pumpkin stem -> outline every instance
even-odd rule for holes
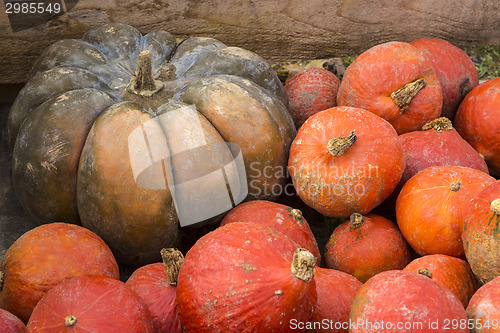
[[[302,248],[298,248],[294,253],[293,260],[291,268],[291,272],[293,276],[306,282],[308,282],[313,278],[314,274],[314,269],[316,265],[316,259],[313,254],[312,254],[307,250]]]
[[[418,274],[421,274],[426,276],[432,279],[433,276],[431,271],[427,268],[423,268],[418,271]]]
[[[345,151],[349,148],[355,143],[357,138],[354,132],[353,130],[348,137],[341,137],[332,139],[328,142],[327,147],[328,152],[333,156],[340,156],[345,153]]]
[[[152,71],[151,56],[149,50],[144,50],[139,55],[139,60],[137,74],[136,76],[132,77],[127,87],[127,91],[134,94],[149,97],[156,93],[164,87],[164,85],[161,81],[155,80]]]
[[[350,217],[350,224],[352,229],[356,229],[364,225],[365,221],[365,219],[361,214],[357,213],[353,213]]]
[[[172,248],[165,248],[160,251],[162,257],[163,263],[166,269],[168,284],[172,286],[176,286],[177,284],[179,271],[184,259],[183,255],[178,249]]]
[[[449,186],[449,188],[450,190],[455,192],[459,190],[461,186],[461,183],[459,182],[452,182]]]
[[[77,318],[75,316],[71,315],[66,317],[65,318],[65,325],[66,327],[70,327],[76,324],[77,320]]]
[[[409,109],[410,102],[417,93],[427,85],[423,78],[421,78],[407,84],[403,87],[395,92],[391,93],[390,97],[399,108],[403,111],[405,111]]]
[[[303,216],[301,211],[298,209],[293,209],[292,208],[291,213],[295,218],[299,220],[302,219]]]
[[[493,200],[490,205],[490,208],[492,212],[496,215],[500,215],[500,198]]]
[[[453,129],[453,127],[452,123],[448,118],[444,117],[440,117],[425,124],[422,128],[423,131],[431,129],[433,129],[438,133],[442,132],[443,131],[447,131]]]

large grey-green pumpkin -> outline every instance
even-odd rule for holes
[[[203,209],[221,206],[220,202],[230,194],[230,206],[238,202],[234,196],[248,193],[246,199],[274,199],[275,187],[283,185],[289,147],[296,131],[286,107],[287,101],[282,85],[268,64],[254,53],[237,47],[228,47],[215,39],[194,37],[177,44],[174,35],[158,30],[143,36],[137,29],[123,24],[108,24],[86,32],[81,40],[62,40],[49,47],[36,61],[30,78],[16,99],[8,119],[8,139],[13,151],[13,173],[15,190],[23,206],[40,223],[59,221],[81,224],[97,233],[110,245],[119,262],[139,264],[158,260],[160,248],[174,245],[178,235],[178,213],[195,217],[200,202]],[[202,178],[214,172],[220,176],[221,167],[225,181],[224,192],[213,178]],[[196,179],[196,186],[176,187],[174,194],[170,183],[185,185]],[[243,157],[244,173],[236,164],[239,151]],[[240,187],[232,187],[233,182],[244,176]],[[209,217],[209,212],[202,212],[199,219]]]

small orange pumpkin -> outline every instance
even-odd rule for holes
[[[357,292],[361,288],[362,283],[352,276],[346,273],[337,270],[315,267],[315,273],[316,287],[318,299],[313,315],[311,319],[312,327],[305,332],[314,332],[325,333],[329,332],[342,333],[347,333],[349,325],[349,313],[354,298]]]
[[[408,242],[420,255],[435,254],[446,254],[452,256],[464,258],[464,250],[461,238],[461,233],[468,203],[487,185],[496,179],[483,172],[475,169],[458,166],[447,165],[426,168],[407,181],[403,187],[396,201],[396,211],[397,223],[403,235]]]
[[[392,270],[379,273],[364,284],[357,293],[353,301],[350,314],[351,333],[396,332],[412,333],[421,332],[446,333],[450,332],[450,328],[445,325],[446,321],[459,323],[463,322],[467,323],[467,316],[465,310],[457,297],[447,288],[442,284],[431,279],[421,274],[402,270]],[[457,327],[451,332],[458,333],[469,333],[468,327]]]
[[[284,87],[289,99],[289,107],[297,129],[312,115],[320,111],[337,106],[336,99],[338,89],[340,85],[340,81],[335,74],[323,68],[306,68],[294,75],[291,79],[287,81]]]
[[[498,277],[480,287],[471,299],[466,310],[469,319],[475,325],[471,332],[491,333],[495,333],[499,332],[500,326],[500,277]]]
[[[466,308],[472,295],[475,293],[479,286],[479,282],[476,278],[467,262],[459,258],[454,257],[441,254],[422,256],[415,259],[406,266],[404,270],[412,271],[417,273],[421,273],[435,280],[440,282],[450,289],[460,300],[465,308]]]
[[[411,250],[398,229],[396,224],[381,216],[370,214],[366,216],[355,213],[351,215],[350,220],[343,223],[334,230],[326,246],[325,257],[325,261],[326,267],[342,271],[351,274],[363,283],[373,276],[383,271],[398,269],[403,269],[411,260]]]
[[[492,174],[500,176],[500,77],[486,81],[475,88],[464,98],[457,112],[454,124],[457,130],[463,138],[471,144],[484,158]]]
[[[293,183],[298,195],[305,203],[324,215],[334,217],[348,217],[353,213],[366,214],[383,201],[394,189],[401,177],[404,167],[403,151],[397,133],[387,121],[366,110],[344,106],[327,109],[312,116],[302,125],[291,147],[288,166]]]
[[[439,79],[442,89],[443,99],[442,116],[453,119],[461,101],[471,90],[477,86],[479,82],[477,69],[471,59],[466,52],[444,40],[435,38],[421,38],[408,43],[411,45],[418,48],[430,61]]]
[[[299,209],[294,208],[278,203],[265,200],[255,200],[242,203],[231,210],[227,213],[221,222],[220,226],[235,222],[248,222],[261,224],[281,232],[297,243],[301,247],[306,249],[312,253],[317,259],[318,265],[321,261],[321,256],[316,239],[302,213]]]

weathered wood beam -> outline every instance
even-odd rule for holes
[[[13,32],[4,8],[0,5],[0,83],[15,83],[25,81],[29,70],[36,57],[51,43],[64,38],[80,38],[84,32],[92,27],[111,22],[121,22],[131,24],[144,33],[160,29],[166,30],[180,37],[199,35],[214,37],[229,45],[239,46],[254,51],[270,62],[333,57],[358,54],[376,44],[394,40],[409,41],[422,37],[442,38],[459,47],[500,44],[500,2],[496,0],[334,0],[240,0],[107,0],[80,0],[73,9],[61,16],[56,17],[47,23],[25,30]]]

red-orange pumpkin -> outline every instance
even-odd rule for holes
[[[310,228],[307,222],[302,215],[301,211],[279,203],[263,200],[256,200],[243,203],[232,209],[222,220],[221,226],[234,222],[250,222],[264,225],[283,233],[294,241],[300,246],[308,250],[317,258],[317,262],[321,263],[321,255],[315,237]]]
[[[338,89],[340,85],[340,81],[335,74],[323,68],[306,68],[297,73],[286,83],[284,87],[289,99],[289,107],[296,127],[298,128],[312,115],[320,111],[333,107],[337,105],[336,101]]]
[[[362,283],[352,276],[346,273],[337,270],[315,267],[315,273],[316,287],[318,298],[316,306],[310,324],[311,327],[306,327],[306,332],[316,332],[325,333],[329,332],[342,333],[349,331],[349,313],[354,298],[357,292],[361,288]]]
[[[464,258],[464,249],[462,243],[461,234],[468,204],[484,187],[496,179],[479,170],[458,166],[447,165],[426,168],[407,181],[403,187],[397,199],[396,206],[397,223],[403,235],[408,242],[420,255],[435,254],[446,254],[452,256]]]
[[[459,258],[454,257],[441,254],[436,254],[434,255],[429,255],[417,258],[408,264],[404,269],[405,270],[426,275],[436,281],[440,282],[453,292],[460,300],[464,307],[466,308],[472,295],[474,294],[479,286],[479,283],[472,271],[469,264],[465,261]]]
[[[383,271],[399,269],[403,269],[412,259],[411,250],[398,229],[396,224],[381,216],[370,214],[365,216],[355,213],[351,215],[350,220],[343,223],[334,230],[326,246],[326,250],[324,255],[326,267],[342,271],[351,274],[363,283],[373,276]]]
[[[452,327],[451,322],[466,323],[467,319],[465,310],[460,301],[451,291],[442,284],[431,279],[421,274],[402,270],[393,270],[380,273],[369,280],[361,287],[354,298],[350,313],[351,333],[385,332],[412,333],[416,332],[425,333],[431,332],[442,333],[447,333],[451,331],[455,333],[468,333],[467,325]]]
[[[11,312],[26,323],[34,308],[45,293],[65,279],[75,276],[84,275],[105,275],[119,280],[119,269],[111,250],[96,234],[80,226],[63,223],[52,223],[39,226],[29,231],[16,240],[4,255],[1,265],[1,273],[3,282],[0,287],[0,307]]]
[[[405,163],[405,168],[399,184],[383,205],[386,209],[393,210],[396,203],[396,199],[404,184],[412,177],[420,171],[428,167],[443,165],[458,165],[477,169],[482,171],[488,173],[488,168],[485,161],[473,147],[463,139],[453,127],[452,123],[447,117],[441,117],[430,122],[423,126],[421,131],[414,131],[403,134],[399,136],[403,148]]]
[[[500,78],[496,78],[487,81],[474,88],[463,100],[457,112],[454,124],[457,130],[463,138],[471,144],[484,158],[490,169],[490,173],[500,176]]]
[[[303,125],[292,143],[288,164],[291,177],[298,194],[304,202],[326,216],[348,217],[355,212],[366,214],[379,204],[392,192],[399,181],[404,168],[404,162],[402,148],[396,132],[388,122],[372,113],[362,109],[342,106],[322,111],[309,118]]]
[[[135,270],[125,283],[129,287],[141,298],[148,308],[151,315],[155,333],[167,332],[172,333],[183,333],[176,306],[176,288],[179,270],[181,266],[184,258],[180,250],[172,249],[162,249],[161,253],[163,261],[162,263],[154,263],[143,266]]]
[[[337,105],[342,105],[362,108],[370,111],[382,117],[391,123],[399,134],[416,130],[428,122],[436,118],[441,114],[442,96],[439,80],[431,64],[424,54],[415,47],[407,43],[399,42],[389,42],[374,46],[357,57],[351,65],[346,69],[337,96]]]
[[[469,204],[463,228],[463,240],[466,257],[475,275],[483,282],[487,282],[500,275],[500,179],[488,186],[477,195]]]
[[[0,310],[0,332],[11,333],[24,333],[26,328],[24,324],[21,320],[11,313],[5,310],[1,309]]]
[[[135,292],[134,292],[121,281],[105,276],[88,275],[73,277],[62,282],[50,290],[40,301],[34,310],[27,325],[27,333],[42,332],[42,333],[69,332],[82,333],[86,332],[103,333],[154,333],[151,316],[147,307]]]
[[[473,323],[471,331],[473,333],[496,333],[500,332],[500,277],[498,277],[480,287],[472,297],[466,310],[469,320]]]
[[[473,147],[463,139],[453,127],[452,123],[447,117],[442,117],[425,124],[421,131],[414,131],[400,135],[400,138],[405,158],[405,168],[401,180],[401,186],[418,172],[428,167],[443,165],[456,165],[473,168],[488,173],[488,168],[485,161]]]
[[[461,101],[471,90],[479,84],[478,73],[474,64],[466,52],[444,40],[432,38],[421,38],[408,43],[417,48],[424,53],[431,63],[438,77],[442,89],[443,99],[443,103],[441,115],[451,119],[453,119]]]
[[[180,319],[186,332],[289,332],[296,331],[291,323],[309,321],[317,300],[315,282],[313,278],[316,259],[309,251],[300,248],[296,243],[278,231],[259,224],[242,222],[236,222],[225,225],[202,237],[187,253],[179,273],[177,289],[177,307]]]

